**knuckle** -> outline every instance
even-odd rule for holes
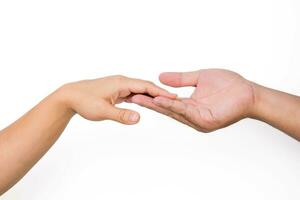
[[[126,111],[122,110],[120,110],[119,113],[118,117],[119,115],[119,121],[123,122],[127,121],[126,118]]]
[[[175,101],[170,101],[170,103],[169,108],[173,110],[173,111],[177,111],[178,112],[182,110],[180,109],[179,108]]]
[[[117,75],[113,76],[114,79],[118,81],[121,81],[125,79],[126,77],[122,75]]]
[[[150,87],[145,87],[144,91],[145,89],[145,93],[155,95],[156,97],[156,94],[157,96],[156,91],[152,91]]]

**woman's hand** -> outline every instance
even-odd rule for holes
[[[110,119],[126,124],[136,124],[139,120],[139,114],[134,111],[115,107],[115,104],[123,102],[132,95],[137,94],[145,94],[153,97],[162,96],[173,99],[177,96],[169,93],[150,82],[141,80],[128,78],[123,76],[111,76],[109,77],[92,80],[88,80],[71,83],[65,85],[47,97],[31,110],[15,122],[0,132],[0,195],[6,191],[25,175],[32,167],[48,150],[55,142],[61,134],[73,116],[77,113],[87,119],[96,121]]]
[[[153,97],[162,96],[173,99],[177,96],[172,94],[148,81],[130,78],[123,76],[117,75],[98,79],[81,81],[67,84],[60,89],[59,92],[65,100],[64,103],[76,113],[89,120],[97,121],[104,120],[112,120],[128,125],[137,123],[140,117],[138,113],[134,111],[115,107],[115,104],[121,103],[127,100],[128,97],[137,94],[142,94]]]

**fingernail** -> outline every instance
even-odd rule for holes
[[[138,121],[139,117],[140,116],[136,113],[131,113],[129,117],[129,121],[134,122]]]

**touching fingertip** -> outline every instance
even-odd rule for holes
[[[171,96],[170,97],[174,99],[176,99],[178,95],[174,93],[170,93]]]

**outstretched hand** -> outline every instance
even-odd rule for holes
[[[72,109],[74,113],[77,113],[81,116],[89,120],[97,121],[106,120],[113,120],[127,125],[135,124],[139,121],[140,115],[135,111],[116,107],[115,105],[124,102],[129,97],[135,94],[144,94],[153,97],[162,96],[167,97],[172,99],[176,98],[176,94],[171,94],[165,90],[148,81],[126,77],[119,75],[90,80],[86,80],[67,84],[60,89],[64,100],[67,107]]]
[[[196,88],[189,98],[182,98],[172,99],[160,96],[152,98],[141,94],[135,95],[128,101],[135,103],[171,117],[201,132],[210,132],[225,127],[242,119],[250,116],[255,102],[255,97],[253,87],[251,82],[245,79],[237,73],[226,70],[218,69],[207,69],[198,71],[181,73],[172,72],[162,73],[159,78],[163,84],[173,87],[182,87],[191,86]]]
[[[116,107],[116,104],[121,103],[130,96],[136,94],[146,94],[152,97],[163,96],[173,99],[177,96],[172,94],[150,82],[145,80],[135,79],[117,75],[97,79],[80,81],[66,84],[44,99],[40,103],[10,126],[0,131],[0,196],[11,187],[27,173],[31,168],[47,151],[55,142],[61,134],[71,119],[76,113],[89,120],[99,121],[104,120],[113,120],[124,124],[131,125],[138,123],[140,116],[136,111]]]

